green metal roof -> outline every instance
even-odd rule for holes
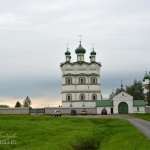
[[[143,100],[133,100],[133,106],[145,106],[145,101]]]
[[[96,107],[109,107],[113,106],[113,101],[111,100],[99,100],[97,101],[96,102]]]

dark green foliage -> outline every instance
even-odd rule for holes
[[[3,108],[8,108],[9,106],[5,104],[0,104],[0,107]]]
[[[18,101],[17,100],[15,107],[21,107],[21,103]]]
[[[30,107],[31,103],[32,105],[30,98],[27,96],[25,100],[23,102],[23,107]]]
[[[140,81],[134,80],[134,81],[133,85],[127,86],[126,87],[126,92],[132,96],[133,96],[133,100],[141,100],[145,99],[145,96],[143,92],[144,91],[142,86],[142,82]]]

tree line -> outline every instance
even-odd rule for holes
[[[31,105],[32,104],[30,99],[28,95],[25,100],[24,100],[22,105],[18,100],[16,103],[15,107],[30,107]]]
[[[126,92],[131,95],[133,96],[133,100],[145,100],[146,103],[148,103],[146,104],[150,106],[150,84],[149,82],[146,86],[145,84],[145,88],[148,90],[146,91],[148,92],[144,93],[144,89],[143,85],[141,81],[134,80],[134,83],[132,85],[128,86],[126,86]]]
[[[16,102],[15,107],[31,107],[31,103],[32,104],[30,99],[28,95],[23,102],[23,104],[22,104],[18,101]],[[0,104],[0,107],[3,108],[8,108],[9,106],[5,104]]]

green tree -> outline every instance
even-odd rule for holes
[[[3,108],[8,108],[9,106],[5,104],[0,104],[0,107]]]
[[[21,107],[22,106],[20,102],[18,100],[15,105],[15,107]]]
[[[25,100],[23,102],[23,107],[30,107],[31,103],[32,105],[30,98],[27,96]]]
[[[131,95],[133,96],[133,100],[141,100],[145,99],[145,96],[143,91],[144,91],[142,84],[142,82],[140,81],[134,80],[134,81],[133,85],[127,86],[126,87],[126,92]]]

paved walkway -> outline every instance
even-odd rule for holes
[[[143,120],[143,119],[134,118],[130,119],[132,118],[127,119],[138,129],[143,133],[144,133],[147,138],[150,139],[150,121]]]

